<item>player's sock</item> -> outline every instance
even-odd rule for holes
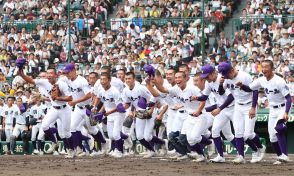
[[[221,137],[216,137],[218,138],[213,138],[214,143],[219,155],[222,157],[223,157],[223,143],[221,139]]]
[[[161,145],[165,144],[164,140],[161,139],[156,136],[153,136],[152,140],[150,142],[156,143]]]
[[[128,137],[128,135],[127,135],[122,132],[120,132],[121,139],[126,140]]]
[[[284,155],[288,155],[287,145],[286,138],[285,134],[283,133],[278,132],[277,134],[276,132],[276,135],[278,139],[278,143],[280,147],[281,153],[286,154]]]
[[[33,149],[37,149],[36,141],[32,141],[32,143]],[[39,142],[38,141],[38,143],[39,143]],[[39,147],[39,146],[38,145],[38,147]]]
[[[50,128],[50,129],[54,134],[58,133],[58,132],[57,128],[53,127],[54,128]]]
[[[110,152],[115,150],[115,141],[113,140],[111,140],[111,145],[109,153]]]
[[[205,145],[209,145],[213,142],[207,138],[206,137],[202,135],[202,139],[201,139],[200,143]]]
[[[234,147],[235,149],[236,147],[236,142],[235,138],[229,142],[231,142],[231,143]]]
[[[8,151],[12,151],[10,150],[14,148],[13,144],[12,147],[10,142],[8,142],[7,145]],[[13,141],[12,143],[14,143]]]
[[[41,141],[39,140],[35,141],[32,141],[33,146],[34,145],[33,142],[35,142],[35,145],[38,146],[33,148],[36,149],[40,151],[41,149]]]
[[[247,145],[251,148],[252,151],[257,152],[257,150],[258,150],[256,146],[253,142],[252,140],[248,139],[245,141]]]
[[[96,142],[106,143],[106,141],[101,132],[99,131],[96,133],[98,134],[92,135]]]
[[[280,149],[279,143],[277,142],[273,142],[271,143],[273,151],[276,152],[277,156],[280,156],[282,153]]]
[[[56,139],[51,129],[49,127],[49,129],[44,131],[45,134],[49,139],[51,141],[54,143],[57,143]]]
[[[84,141],[83,150],[86,150],[83,152],[87,152],[86,151],[90,152],[90,147],[88,141]]]
[[[197,152],[199,155],[204,155],[204,153],[203,149],[199,143],[195,143],[197,144],[191,146],[190,144],[191,151]]]
[[[67,151],[68,146],[69,148],[68,140],[66,138],[62,138],[62,139],[64,146],[63,146],[65,151]]]
[[[139,140],[139,142],[147,149],[154,152],[154,148],[153,147],[149,142],[144,139]]]
[[[118,151],[123,152],[123,139],[122,138],[120,139],[115,141],[115,144]]]
[[[244,157],[244,138],[243,137],[241,138],[235,138],[236,142],[236,148],[238,152],[238,154]]]
[[[256,147],[260,149],[260,148],[264,148],[263,147],[262,145],[259,137],[257,133],[254,138],[250,140],[255,144]]]

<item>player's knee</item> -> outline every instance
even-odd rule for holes
[[[275,131],[276,129],[277,133],[286,133],[287,129],[287,127],[284,121],[285,120],[279,120],[277,123],[276,127],[275,125]]]
[[[246,141],[247,139],[251,139],[250,140],[254,138],[255,137],[255,133],[254,132],[250,133],[245,132],[244,135],[243,139],[244,137],[244,141]]]
[[[43,131],[47,131],[49,128],[49,126],[45,125],[42,123],[41,128]]]
[[[220,128],[216,128],[212,127],[211,133],[212,131],[212,137],[215,138],[220,137],[221,128],[220,130]]]
[[[271,143],[277,142],[278,140],[276,134],[269,134],[269,138]]]
[[[113,139],[115,140],[119,140],[121,137],[119,130],[118,132],[114,132],[113,135]]]
[[[68,132],[64,133],[64,138],[70,138],[72,134],[71,132]]]
[[[200,142],[202,138],[201,135],[195,135],[187,138],[189,144],[191,145],[195,145],[195,144]]]
[[[224,134],[225,138],[229,141],[231,141],[235,138],[233,134],[227,135]]]
[[[144,134],[144,139],[147,141],[151,141],[153,136],[151,135],[153,134]]]

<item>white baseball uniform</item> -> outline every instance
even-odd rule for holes
[[[17,105],[15,104],[14,104],[10,107],[7,105],[6,104],[3,108],[3,111],[2,116],[4,117],[5,129],[6,142],[10,142],[10,140],[13,130],[13,122],[14,118],[20,114],[20,111]]]
[[[37,119],[37,124],[35,125],[33,125],[32,130],[31,139],[32,141],[36,141],[36,139],[44,141],[45,139],[45,134],[41,127],[42,121],[45,115],[44,110],[45,105],[41,105],[36,105],[32,106],[29,113],[31,117]],[[38,132],[38,137],[37,135]]]
[[[276,75],[274,75],[274,77],[268,81],[265,77],[261,77],[253,81],[249,86],[252,90],[257,90],[260,88],[264,88],[265,92],[266,95],[269,101],[269,113],[268,126],[268,130],[271,142],[277,142],[277,139],[275,127],[278,121],[278,120],[283,119],[283,116],[285,112],[285,102],[286,104],[285,96],[289,94],[289,89],[284,79]]]
[[[13,131],[12,135],[16,137],[17,138],[23,131],[27,129],[26,121],[26,117],[27,118],[29,114],[26,112],[25,112],[21,114],[20,115],[20,111],[19,110],[19,114],[15,116],[16,121],[15,121],[16,123],[14,128]]]

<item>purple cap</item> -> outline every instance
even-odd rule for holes
[[[125,113],[126,111],[123,104],[121,103],[120,102],[117,106],[117,111],[121,113]]]
[[[19,107],[21,113],[27,112],[26,111],[26,109],[24,105],[22,103]]]
[[[203,73],[199,76],[203,79],[207,78],[209,74],[213,73],[215,69],[213,66],[206,64],[208,65],[206,65],[201,68],[202,72]]]
[[[143,109],[146,109],[148,105],[147,102],[147,101],[144,97],[140,97],[137,104],[138,106],[139,107]]]
[[[75,65],[71,63],[68,64],[64,67],[63,72],[66,74],[74,70],[75,69]]]
[[[228,74],[229,72],[232,68],[231,64],[227,62],[222,62],[218,65],[218,69],[219,73],[220,73],[226,78],[228,78]]]
[[[153,66],[148,64],[145,64],[143,68],[145,72],[148,76],[153,76],[154,78],[155,74],[155,70]]]

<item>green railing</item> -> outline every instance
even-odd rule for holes
[[[257,23],[258,22],[262,19],[264,20],[264,24],[269,25],[270,25],[275,21],[278,23],[282,23],[285,27],[285,25],[289,27],[294,18],[294,15],[287,15],[289,16],[284,16],[277,18],[276,18],[272,16],[257,17],[249,16],[243,16],[238,18],[234,18],[232,24],[232,36],[234,36],[234,32],[239,31],[242,29],[245,29],[245,31],[249,31],[253,28],[256,27]]]

